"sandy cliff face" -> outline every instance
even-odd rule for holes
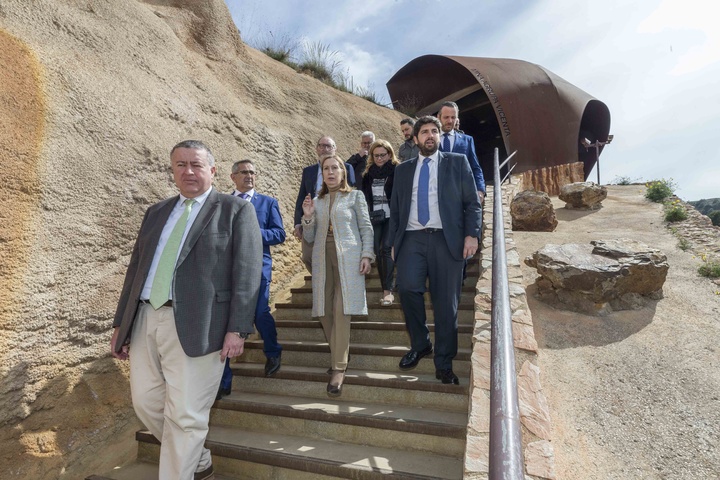
[[[0,469],[7,478],[76,478],[132,456],[132,431],[138,426],[130,407],[126,365],[108,358],[111,321],[123,276],[144,209],[175,192],[168,166],[168,150],[179,140],[193,138],[208,142],[218,160],[217,189],[230,191],[230,164],[239,158],[252,158],[260,172],[258,190],[278,197],[287,231],[291,230],[294,201],[302,167],[314,162],[314,143],[322,133],[334,136],[341,156],[349,156],[359,144],[358,134],[367,128],[397,145],[399,114],[335,90],[278,63],[243,45],[223,1],[157,0],[112,2],[90,0],[0,1],[0,160],[4,168],[0,214],[0,393]],[[298,243],[291,239],[274,250],[276,289],[301,269]],[[113,442],[118,444],[113,458],[95,456]]]

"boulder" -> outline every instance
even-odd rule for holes
[[[598,209],[602,207],[601,203],[607,196],[607,188],[603,186],[595,184],[594,182],[578,182],[564,185],[560,190],[559,198],[567,203],[565,208],[571,209],[590,210]]]
[[[519,193],[514,197],[511,203],[510,208],[512,219],[512,231],[544,231],[549,232],[554,231],[558,223],[552,203],[549,196],[543,192],[531,190],[527,190]]]
[[[641,309],[651,301],[662,298],[662,288],[669,268],[666,256],[659,251],[637,241],[626,239],[600,240],[584,244],[546,245],[525,260],[526,264],[537,269],[540,276],[536,283],[539,297],[550,304],[589,314],[604,315],[614,310]]]

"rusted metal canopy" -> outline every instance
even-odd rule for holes
[[[486,177],[492,178],[493,149],[497,146],[504,155],[518,151],[514,173],[582,161],[586,180],[595,163],[595,151],[581,146],[581,139],[607,141],[610,127],[610,112],[605,104],[541,66],[520,60],[453,56],[427,55],[413,60],[400,69],[386,84],[395,109],[415,111],[417,115],[435,114],[443,101],[455,101],[460,107],[461,129],[474,137],[478,155]]]

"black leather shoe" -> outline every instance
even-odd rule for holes
[[[454,373],[452,369],[441,369],[443,370],[438,369],[436,372],[436,378],[441,380],[443,384],[450,384],[459,385],[459,379]]]
[[[333,370],[331,374],[331,378],[327,386],[327,391],[328,395],[332,397],[336,397],[341,395],[343,380],[344,382],[344,370]]]
[[[265,366],[265,376],[270,377],[276,373],[280,369],[281,365],[281,357],[280,355],[277,357],[268,357]]]
[[[219,387],[218,394],[217,392],[216,400],[220,400],[225,396],[226,396],[230,395],[231,391],[231,389],[229,388],[225,388]]]
[[[416,367],[421,359],[426,356],[433,352],[433,347],[431,343],[429,346],[424,349],[420,351],[415,351],[411,350],[406,354],[402,358],[399,364],[399,368],[403,370],[411,369]]]

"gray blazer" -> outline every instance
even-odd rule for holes
[[[305,240],[314,244],[312,254],[312,287],[313,299],[312,316],[319,317],[333,314],[325,311],[326,257],[326,250],[327,233],[331,222],[333,226],[334,245],[336,249],[341,282],[339,286],[342,292],[344,315],[367,315],[367,309],[365,289],[365,276],[359,273],[360,260],[364,257],[369,258],[372,263],[375,259],[373,248],[373,229],[369,216],[364,194],[357,189],[343,194],[338,192],[331,209],[329,194],[322,199],[315,197],[315,213],[310,224],[304,224],[303,233]]]
[[[179,256],[173,281],[173,307],[179,340],[186,354],[191,357],[197,357],[222,349],[225,333],[230,332],[252,333],[255,308],[259,290],[263,256],[262,238],[254,208],[250,203],[237,197],[220,193],[213,188],[189,231]],[[176,196],[151,206],[144,216],[131,257],[112,327],[120,327],[116,351],[129,341],[141,294],[162,230],[179,197]]]
[[[443,228],[443,234],[451,254],[457,260],[463,260],[464,237],[468,236],[480,238],[482,221],[482,208],[479,201],[472,171],[465,155],[439,152],[438,177],[438,194],[439,210]],[[390,242],[394,249],[395,259],[399,257],[409,217],[414,177],[418,156],[396,166],[394,177],[393,192],[390,203]]]

